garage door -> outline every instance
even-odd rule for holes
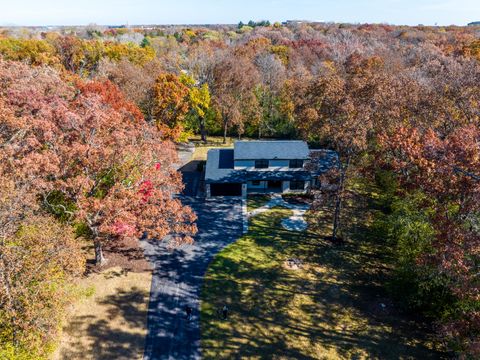
[[[211,189],[211,196],[241,196],[242,194],[242,184],[240,183],[229,183],[227,184],[211,184],[210,191]]]

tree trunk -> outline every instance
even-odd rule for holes
[[[103,254],[103,249],[101,241],[100,241],[97,236],[94,240],[95,254],[95,262],[97,266],[104,266],[107,261]]]
[[[223,144],[226,144],[227,142],[226,140],[227,136],[227,132],[228,126],[226,121],[224,121],[224,131],[223,140]]]
[[[200,117],[200,125],[201,141],[205,143],[207,142],[207,138],[206,131],[205,120],[203,116],[201,119]]]
[[[341,196],[338,192],[336,197],[335,204],[335,209],[333,223],[332,242],[337,240],[337,235],[338,231],[340,214],[341,202]]]
[[[344,193],[346,173],[348,169],[350,164],[351,158],[352,157],[348,156],[347,161],[345,165],[341,165],[341,173],[339,186],[335,202],[335,209],[333,223],[332,240],[334,243],[337,239],[338,234],[338,230],[340,226],[340,217],[341,209],[343,201],[343,193]]]
[[[11,293],[11,287],[10,280],[7,276],[5,269],[9,268],[8,267],[2,255],[0,253],[0,260],[2,263],[0,274],[2,275],[3,290],[6,296],[6,303],[3,304],[3,307],[8,311],[15,313],[15,301]],[[17,326],[16,321],[17,319],[15,315],[11,317],[10,322],[12,330],[12,343],[14,347],[18,346]],[[4,245],[2,241],[2,248]]]

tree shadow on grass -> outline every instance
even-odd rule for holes
[[[145,304],[149,294],[135,287],[128,291],[119,290],[115,295],[111,295],[100,301],[105,311],[100,314],[77,316],[73,316],[65,330],[71,341],[60,350],[60,358],[75,360],[81,359],[110,360],[126,359],[130,360],[138,358],[143,354],[145,335],[141,331],[145,325],[146,312],[140,308]]]
[[[337,246],[325,240],[315,232],[300,233],[284,230],[279,223],[288,214],[288,210],[276,209],[252,219],[249,234],[219,254],[209,268],[202,293],[202,348],[205,358],[265,358],[320,359],[325,357],[383,359],[437,359],[443,356],[428,345],[431,329],[420,320],[398,311],[388,299],[384,286],[388,273],[388,252],[379,247],[378,240],[370,232],[362,215],[347,209],[350,227],[344,244]],[[300,258],[312,267],[297,272],[289,270],[282,266],[283,261],[290,257]],[[213,310],[223,301],[227,301],[231,309],[230,319],[225,323],[215,317]]]

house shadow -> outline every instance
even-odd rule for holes
[[[181,173],[184,186],[184,188],[181,195],[194,197],[197,196],[202,180],[203,171],[205,166],[205,161],[196,160],[192,160],[180,168],[179,171]]]
[[[192,160],[190,161],[178,169],[181,173],[201,172],[204,165],[205,165],[205,161],[201,160]]]

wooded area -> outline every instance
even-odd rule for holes
[[[97,265],[104,265],[103,244],[144,234],[158,238],[173,232],[179,242],[188,242],[195,233],[195,214],[172,195],[181,191],[181,177],[172,167],[176,157],[174,144],[199,133],[205,143],[211,135],[257,138],[305,139],[314,146],[336,150],[341,157],[340,178],[346,182],[353,168],[379,187],[383,214],[375,223],[385,240],[384,246],[394,250],[397,265],[388,288],[401,308],[428,317],[438,328],[439,340],[452,352],[474,358],[480,356],[480,27],[399,27],[382,25],[312,24],[271,25],[265,22],[248,26],[117,28],[100,27],[45,29],[3,29],[0,35],[0,232],[0,357],[23,359],[46,357],[55,338],[59,319],[73,293],[68,281],[85,271],[78,236],[95,243]],[[334,237],[341,236],[342,212],[335,215]],[[342,191],[338,195],[338,210],[341,206]]]

